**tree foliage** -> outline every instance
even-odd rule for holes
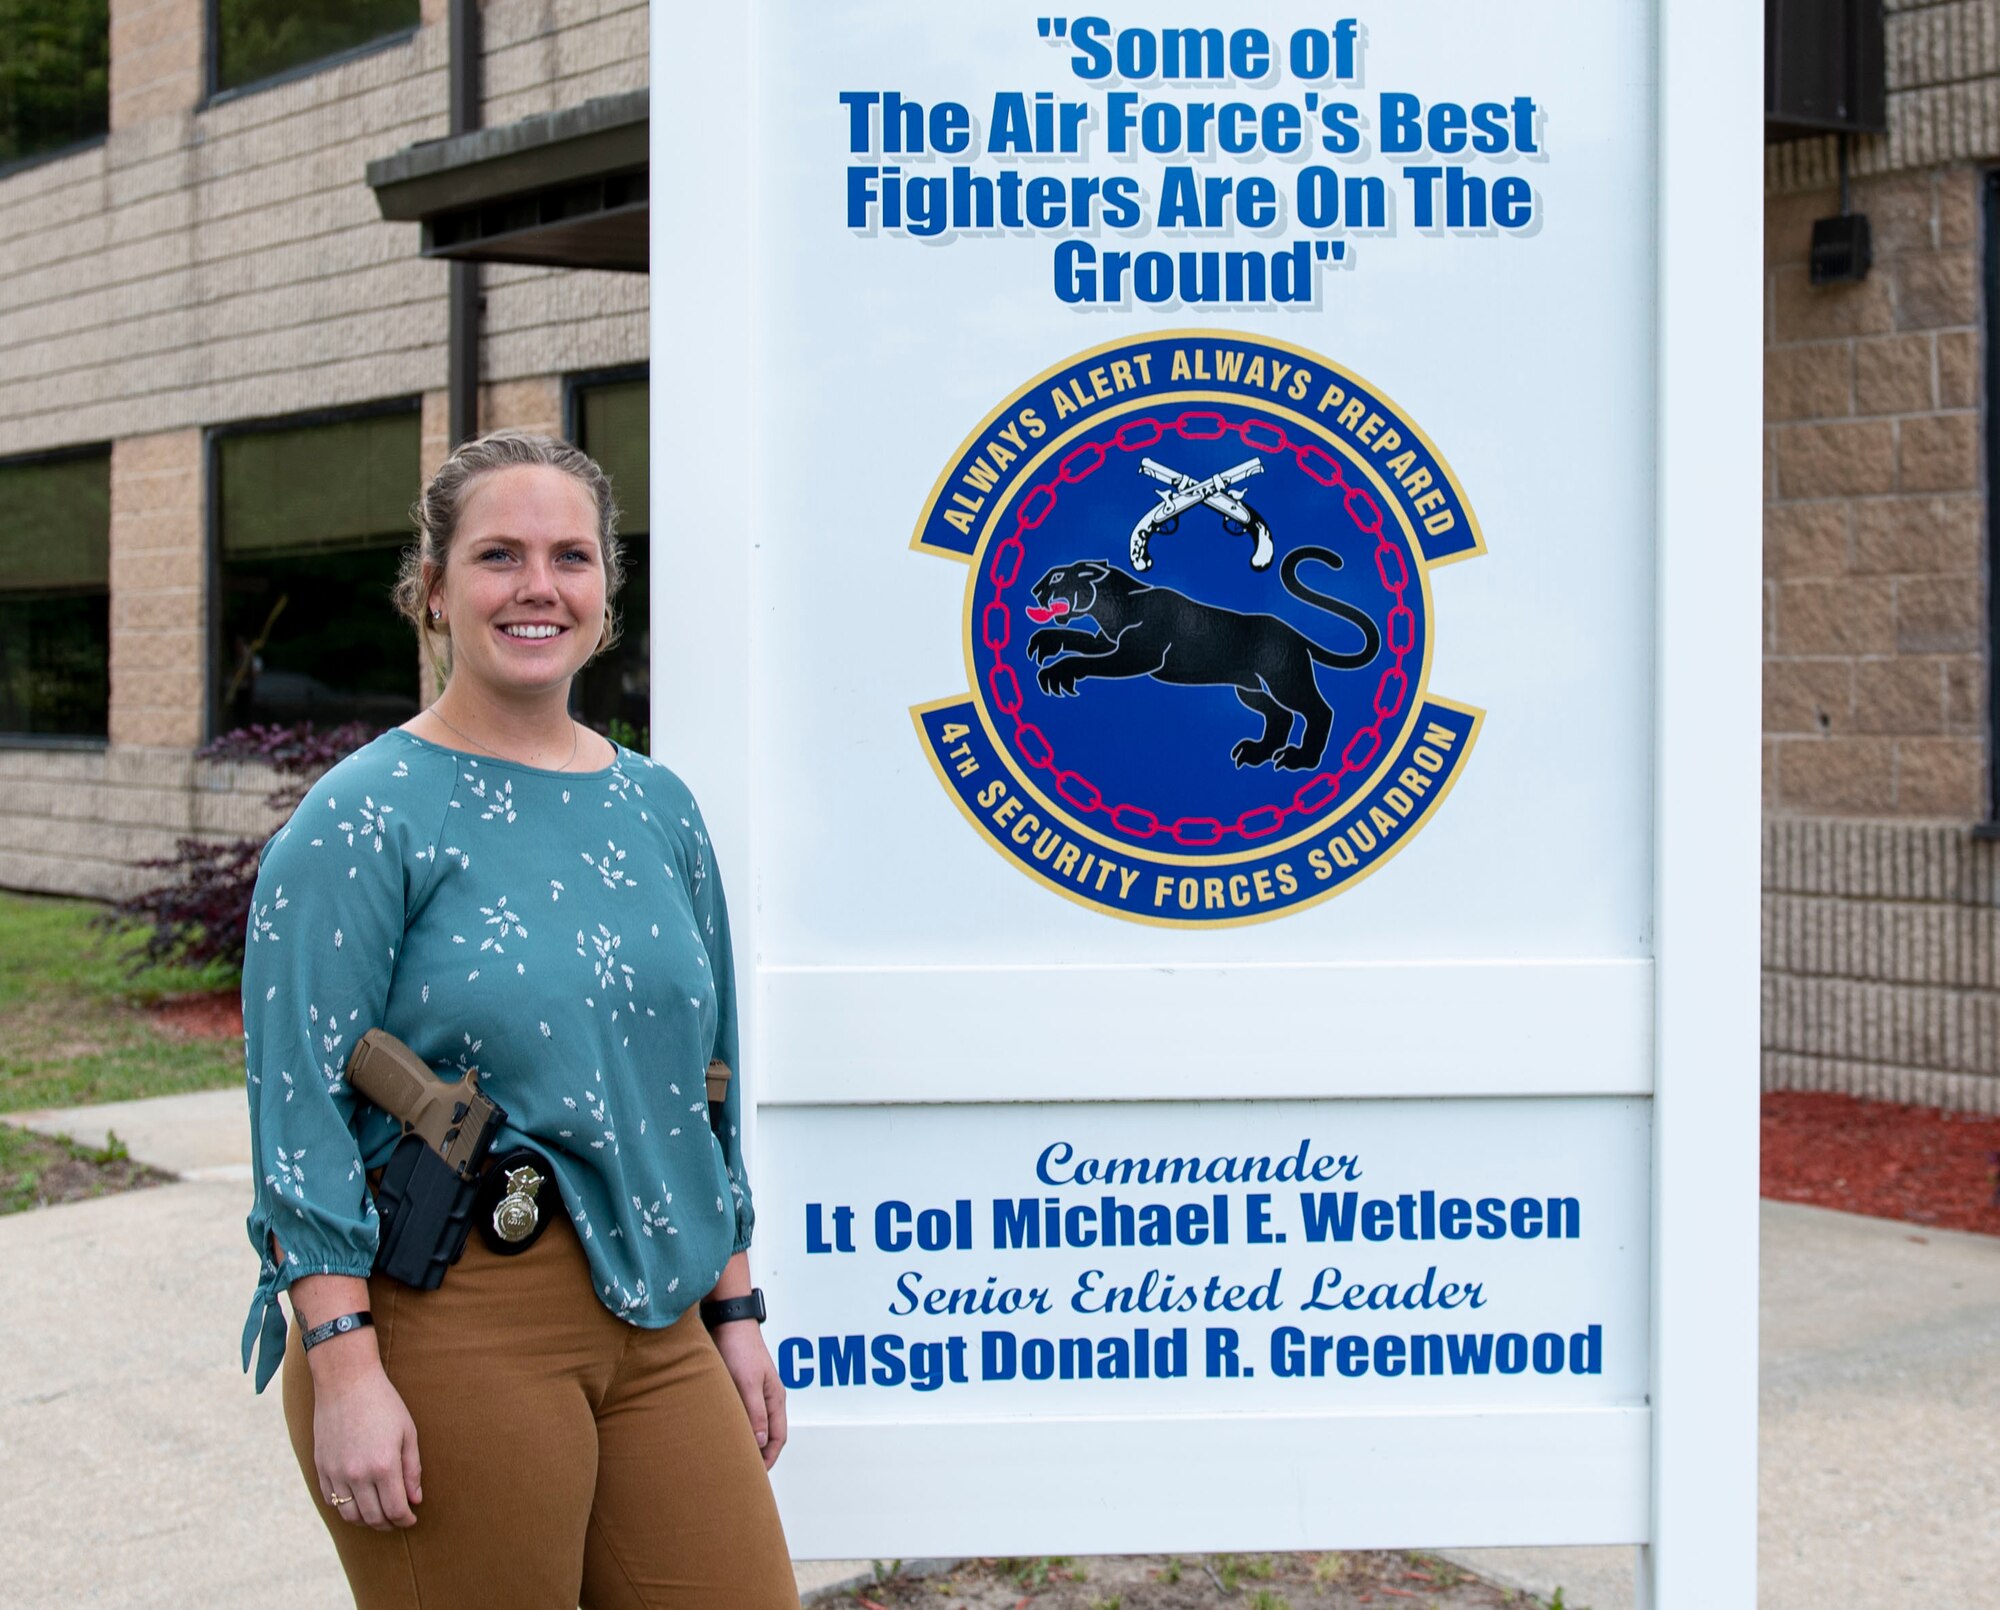
[[[108,0],[0,0],[0,164],[16,161],[105,133],[108,127]]]
[[[218,86],[230,88],[253,82],[418,25],[420,18],[419,0],[217,0]]]

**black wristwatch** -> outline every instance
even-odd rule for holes
[[[712,1331],[724,1324],[745,1320],[754,1320],[761,1325],[768,1318],[763,1292],[758,1288],[753,1288],[748,1294],[729,1298],[704,1300],[700,1305],[700,1316],[705,1326]]]

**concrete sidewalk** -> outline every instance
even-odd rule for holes
[[[182,1183],[0,1218],[0,1606],[7,1610],[196,1606],[206,1610],[353,1610],[332,1546],[306,1499],[290,1451],[277,1384],[256,1396],[233,1358],[256,1274],[244,1223],[250,1199],[247,1116],[241,1091],[228,1090],[56,1112],[7,1114],[5,1122],[99,1147],[114,1129],[135,1159],[183,1176]],[[823,1594],[872,1576],[869,1562],[797,1562],[802,1594]]]
[[[136,1158],[191,1177],[177,1185],[0,1219],[0,1603],[10,1610],[197,1604],[217,1610],[263,1610],[275,1594],[292,1610],[337,1610],[349,1604],[329,1542],[300,1495],[275,1390],[256,1398],[230,1356],[255,1274],[243,1229],[249,1177],[242,1095],[228,1091],[9,1119],[96,1145],[114,1128]],[[1763,1280],[1759,1604],[1766,1610],[1866,1610],[1908,1602],[1930,1610],[1993,1610],[2000,1588],[2000,1241],[1769,1203],[1762,1218]],[[1560,1586],[1570,1610],[1627,1610],[1635,1603],[1632,1550],[1477,1550],[1453,1554],[1494,1579],[1548,1597]],[[867,1577],[864,1563],[800,1565],[808,1590]]]

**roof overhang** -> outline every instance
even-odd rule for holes
[[[384,219],[421,222],[424,257],[644,272],[649,268],[648,91],[641,89],[495,127],[413,145],[368,164],[367,175]]]

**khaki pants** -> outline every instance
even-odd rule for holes
[[[742,1401],[694,1309],[665,1330],[643,1330],[615,1319],[594,1296],[588,1265],[571,1226],[560,1215],[525,1254],[501,1258],[474,1236],[439,1290],[422,1293],[376,1276],[368,1285],[382,1361],[417,1425],[423,1496],[415,1526],[383,1533],[339,1519],[318,1490],[312,1456],[313,1382],[294,1325],[284,1365],[283,1400],[294,1449],[314,1503],[330,1532],[360,1610],[725,1610],[798,1610],[796,1587],[776,1508]]]

